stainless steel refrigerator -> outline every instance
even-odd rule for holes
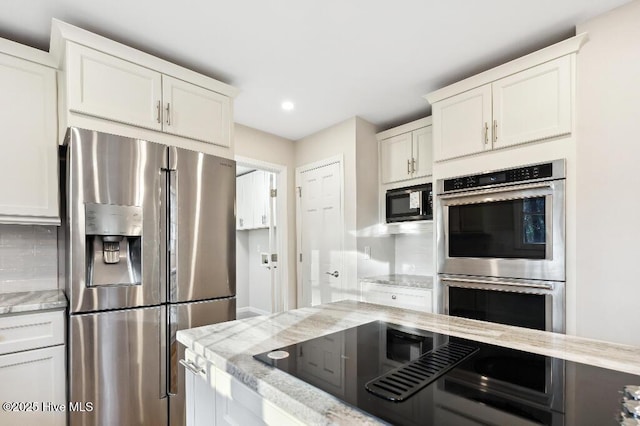
[[[70,425],[184,425],[184,369],[177,362],[183,355],[175,337],[177,330],[235,319],[235,161],[145,141],[70,127],[67,134],[66,171],[64,184],[66,197],[65,246],[66,291],[69,302],[68,392],[70,401],[93,402],[93,412],[69,412]]]

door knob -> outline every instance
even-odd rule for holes
[[[336,278],[339,277],[339,273],[337,270],[332,273],[333,272],[326,272],[326,274],[330,275]]]

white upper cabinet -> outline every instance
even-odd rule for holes
[[[230,98],[187,82],[163,75],[162,80],[164,115],[163,128],[165,132],[223,146],[230,146],[231,120],[230,121],[231,102]]]
[[[428,176],[432,174],[433,144],[430,118],[422,119],[378,133],[377,137],[379,141],[381,183],[386,184]]]
[[[573,112],[575,101],[574,89],[575,81],[575,55],[588,38],[584,33],[444,88],[424,96],[432,105],[433,114],[434,152],[435,162],[530,142],[569,136],[573,131]]]
[[[266,228],[270,227],[270,203],[271,173],[262,170],[258,170],[237,177],[236,182],[236,197],[237,209],[236,230],[244,230]],[[275,227],[275,219],[273,224]]]
[[[490,148],[491,132],[490,124],[491,118],[491,85],[486,85],[446,99],[433,105],[434,160],[438,161],[462,156],[480,152]]]
[[[380,142],[381,168],[381,175],[382,183],[387,183],[410,179],[411,175],[412,141],[412,134],[409,132],[403,134],[391,137]]]
[[[0,187],[0,222],[5,223],[32,224],[59,224],[58,187],[58,150],[56,141],[57,125],[56,71],[52,68],[26,60],[0,53],[0,120],[2,135],[0,139],[0,177],[3,183]]]
[[[163,132],[226,147],[231,146],[231,98],[185,81],[168,76],[147,68],[95,50],[69,42],[67,46],[67,71],[68,107],[71,111]]]
[[[64,143],[67,127],[78,127],[152,141],[233,159],[233,99],[238,93],[237,89],[217,80],[76,27],[54,19],[52,23],[51,56],[57,63],[61,71],[59,143]]]
[[[419,129],[412,132],[412,139],[413,177],[415,178],[433,175],[432,174],[433,166],[433,140],[432,126]]]
[[[529,69],[492,83],[493,103],[493,148],[507,146],[569,134],[571,130],[571,59],[568,55],[550,62]]]
[[[74,43],[67,43],[67,66],[68,106],[69,110],[81,113],[124,123],[156,130],[162,130],[161,111],[162,75],[152,70]]]

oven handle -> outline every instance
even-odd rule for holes
[[[538,283],[524,282],[502,281],[504,280],[497,281],[485,280],[473,278],[460,278],[445,277],[441,278],[441,282],[453,282],[462,283],[479,284],[490,285],[496,287],[518,287],[535,288],[549,290],[554,290],[554,285],[550,283]]]
[[[538,183],[509,186],[504,186],[480,190],[460,191],[455,193],[443,194],[437,195],[441,199],[446,199],[459,198],[472,197],[480,195],[489,194],[504,193],[517,192],[525,190],[547,188],[554,189],[554,181],[547,181]]]

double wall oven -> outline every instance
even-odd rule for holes
[[[536,329],[564,333],[565,327],[565,160],[556,161],[439,180],[436,185],[438,222],[437,233],[439,300],[439,312],[451,315]],[[554,413],[563,411],[564,366],[561,360],[530,354],[525,359],[517,351],[493,346],[482,350],[471,365],[461,367],[438,388],[441,395],[447,400],[456,396],[484,395],[487,389],[505,400],[496,404],[515,404],[542,424],[563,424]]]
[[[565,332],[564,310],[565,254],[565,160],[557,160],[546,163],[530,165],[441,180],[437,182],[437,205],[439,221],[437,230],[438,268],[440,287],[440,312],[453,315],[556,332]]]

